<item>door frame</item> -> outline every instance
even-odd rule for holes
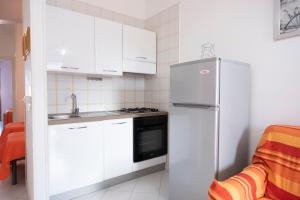
[[[46,39],[45,35],[46,11],[46,0],[23,0],[23,32],[25,32],[28,26],[30,29],[30,36],[31,50],[24,64],[25,68],[25,108],[26,130],[26,182],[28,197],[31,200],[48,200],[49,198],[48,182],[49,178],[48,167],[48,127],[47,104],[47,81],[46,58]]]

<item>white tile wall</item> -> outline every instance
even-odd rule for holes
[[[139,107],[144,106],[144,75],[134,75],[128,74],[123,77],[119,77],[103,78],[102,81],[87,80],[87,76],[83,75],[82,76],[76,75],[63,75],[55,73],[48,73],[48,113],[67,113],[71,112],[72,105],[71,94],[74,93],[77,95],[78,105],[81,112],[94,111],[116,110],[125,107]]]
[[[47,0],[47,4],[110,20],[129,25],[150,30],[157,33],[157,75],[153,76],[147,76],[127,74],[123,77],[105,78],[101,81],[88,81],[86,76],[65,75],[53,73],[48,73],[48,113],[65,113],[71,111],[71,93],[76,93],[78,100],[78,104],[82,112],[87,111],[116,110],[125,107],[138,107],[145,106],[158,108],[162,110],[168,111],[170,79],[170,65],[178,62],[179,58],[179,11],[178,4],[156,15],[145,21],[138,19],[84,3],[77,0]]]
[[[174,6],[165,10],[158,14],[145,21],[145,28],[149,30],[157,32],[157,75],[153,76],[145,76],[145,105],[151,107],[156,107],[162,110],[169,111],[170,81],[170,65],[174,64],[179,62],[179,5]]]

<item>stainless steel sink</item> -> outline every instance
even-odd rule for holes
[[[50,115],[49,114],[48,119],[57,120],[63,120],[76,118],[83,117],[94,117],[109,116],[113,116],[120,115],[120,113],[112,111],[103,111],[99,112],[94,112],[80,113],[79,116],[75,116],[71,114],[60,114]]]
[[[105,113],[108,115],[120,115],[120,113],[113,111],[109,111]]]
[[[80,117],[81,116],[76,116],[69,114],[71,115],[67,114],[63,114],[61,115],[50,115],[49,114],[48,119],[58,120],[62,120],[76,118]]]
[[[82,113],[79,115],[82,117],[98,117],[105,116],[116,115],[120,115],[119,113],[110,111],[101,111],[103,112],[98,112]]]

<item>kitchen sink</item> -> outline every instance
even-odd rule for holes
[[[60,114],[50,115],[49,114],[48,119],[57,120],[63,120],[76,118],[83,117],[94,117],[109,116],[113,116],[120,115],[120,113],[112,111],[103,111],[99,112],[94,112],[80,113],[79,116],[75,116],[71,114]]]
[[[74,118],[78,118],[81,116],[76,116],[69,114],[63,114],[61,115],[50,115],[49,114],[48,119],[59,120],[70,119]]]
[[[121,115],[119,113],[111,111],[100,111],[102,112],[98,112],[82,113],[79,115],[82,117],[95,117],[108,116],[115,115],[113,116],[117,115]]]

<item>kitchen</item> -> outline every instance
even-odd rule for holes
[[[218,58],[176,65],[179,57],[178,16],[178,4],[160,13],[141,24],[139,20],[126,25],[126,21],[116,22],[117,17],[109,20],[64,9],[51,5],[47,5],[47,49],[49,136],[49,187],[50,199],[71,199],[102,190],[110,191],[110,187],[129,181],[133,181],[145,176],[157,176],[157,173],[164,173],[160,176],[170,176],[170,191],[165,186],[165,193],[160,191],[160,181],[154,184],[156,191],[149,194],[134,189],[133,195],[153,199],[153,195],[163,199],[201,198],[207,196],[208,187],[216,172],[221,177],[226,177],[244,166],[246,158],[244,150],[236,155],[237,159],[242,158],[241,162],[230,167],[234,162],[237,143],[248,124],[248,93],[249,89],[247,64],[222,60]],[[225,124],[218,122],[219,110],[222,110],[221,118],[223,119],[223,111],[240,116],[240,125],[237,129],[226,125],[234,119],[231,115]],[[232,102],[231,93],[224,89],[220,90],[220,98],[224,100],[219,105],[218,84],[222,88],[230,88],[242,95],[234,99],[237,105],[243,102],[239,107],[233,107],[227,102]],[[200,167],[191,168],[195,163],[200,163],[210,170],[199,172]],[[231,139],[225,132],[232,128]],[[169,154],[170,147],[173,153],[169,164]],[[218,161],[218,148],[223,149]],[[198,85],[198,90],[191,90],[194,84]],[[217,135],[228,139],[219,141]],[[218,69],[221,65],[230,71]],[[219,83],[219,76],[222,76],[223,84]],[[168,111],[172,111],[172,117],[168,116]],[[200,184],[204,186],[199,189],[195,189]],[[109,191],[103,198],[108,199]],[[187,188],[195,188],[189,193]],[[167,134],[170,128],[173,135]],[[198,134],[198,129],[205,135]],[[233,147],[226,151],[228,145]],[[168,172],[170,163],[172,171]],[[187,183],[186,178],[192,176]],[[235,76],[229,77],[229,73]],[[244,77],[241,81],[238,77]],[[243,145],[248,141],[242,141]],[[84,158],[81,162],[77,161]]]
[[[243,190],[229,189],[246,186],[226,184],[237,177],[243,179],[243,173],[235,176],[249,164],[245,171],[253,169],[251,158],[257,156],[259,139],[270,124],[283,124],[298,125],[297,107],[299,100],[295,94],[298,85],[297,39],[278,41],[273,38],[273,6],[275,1],[252,1],[158,0],[97,1],[93,0],[47,0],[47,2],[35,0],[24,0],[24,40],[26,44],[25,69],[26,161],[26,183],[18,182],[17,188],[22,188],[22,195],[8,199],[41,199],[112,200],[123,199],[134,200],[143,199],[160,200],[165,199],[178,200],[187,199],[191,200],[208,199],[223,199],[222,190],[226,189],[234,199],[238,199],[237,195],[244,196],[250,188]],[[289,195],[300,196],[296,190],[284,191],[286,185],[267,179],[266,173],[261,175],[262,180],[273,181],[282,193],[271,199],[286,199]],[[257,185],[250,184],[262,192],[255,199],[269,199],[270,184],[266,187],[258,180],[254,180]],[[289,4],[289,9],[298,7],[299,1],[276,1],[279,11]],[[296,187],[297,176],[291,172],[291,185],[291,189]],[[284,21],[287,25],[285,30],[294,29]],[[287,134],[282,129],[278,126],[281,134]],[[284,166],[274,167],[285,171]],[[293,140],[287,146],[293,147]],[[17,174],[11,173],[12,179]]]
[[[49,157],[50,195],[51,199],[68,199],[86,194],[168,168],[167,160],[168,144],[168,122],[170,65],[178,62],[178,11],[177,4],[147,20],[140,20],[83,3],[74,3],[68,7],[64,4],[59,4],[54,1],[48,1],[47,10],[47,62],[49,131]],[[81,9],[89,5],[89,9]],[[83,162],[77,161],[85,157]]]

